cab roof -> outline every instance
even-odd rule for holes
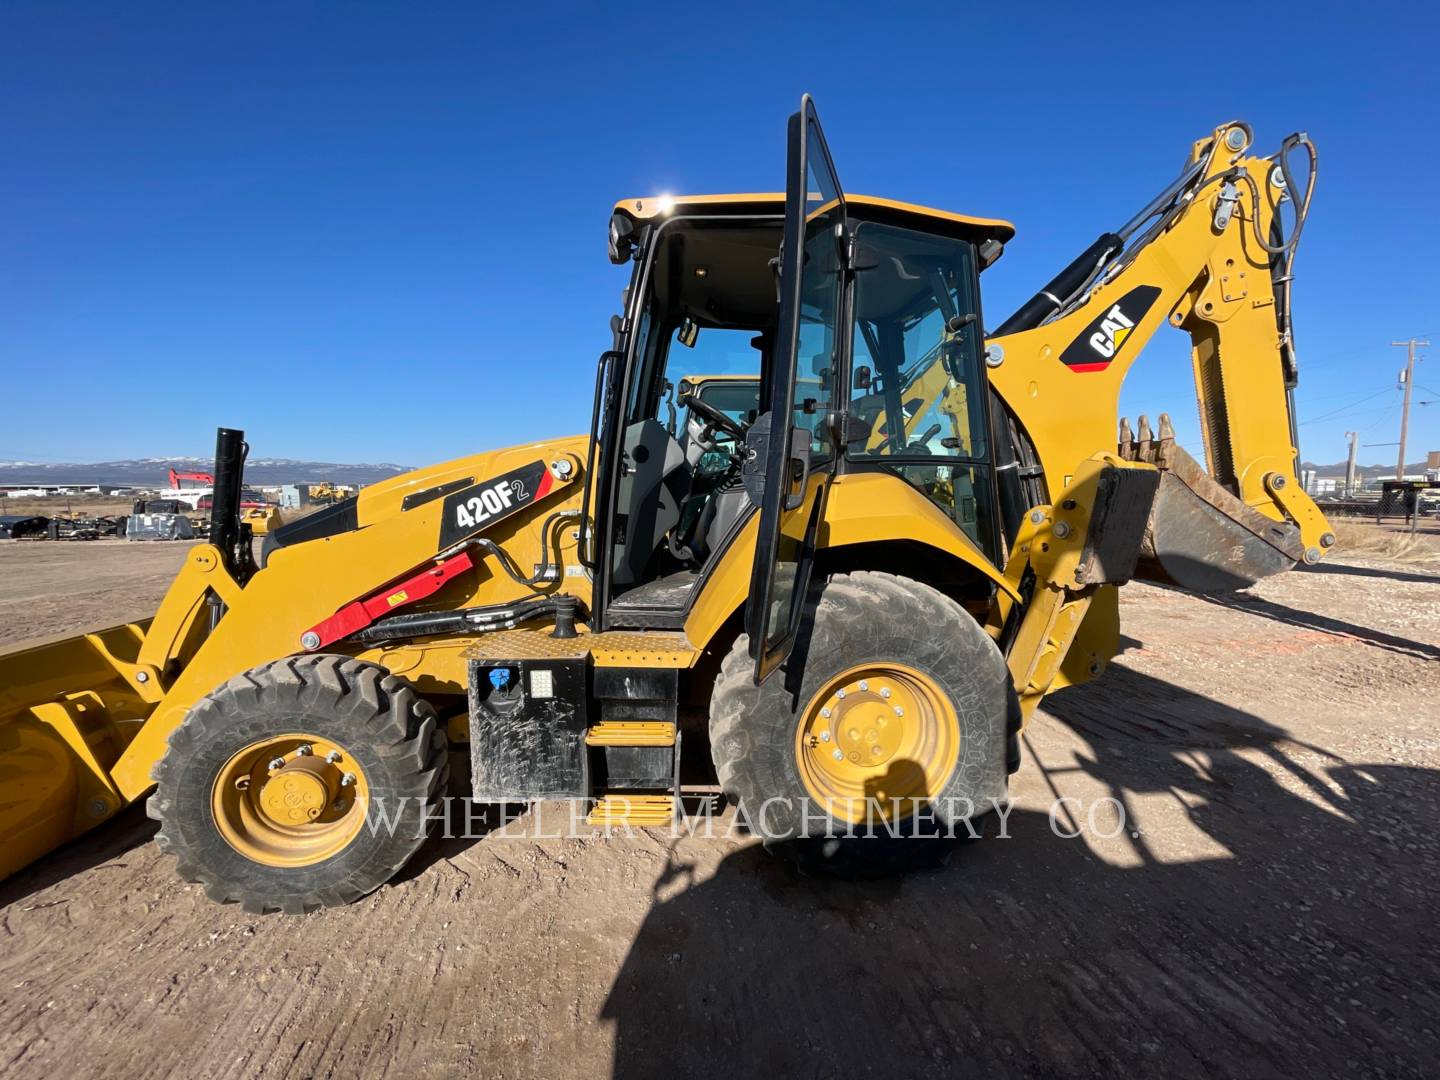
[[[860,211],[861,219],[878,219],[947,235],[955,235],[978,243],[990,238],[1005,244],[1015,235],[1015,226],[1008,221],[960,214],[871,195],[845,194],[846,204]],[[621,200],[613,209],[638,221],[654,220],[696,210],[740,212],[778,212],[783,210],[784,192],[696,195],[667,195]]]

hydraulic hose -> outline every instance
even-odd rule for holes
[[[509,629],[543,618],[555,617],[558,625],[567,618],[572,624],[578,605],[576,598],[567,595],[525,599],[515,603],[448,611],[424,612],[396,615],[382,619],[355,633],[351,638],[367,644],[414,637],[486,632]]]
[[[551,580],[550,544],[549,535],[552,525],[559,521],[571,520],[583,517],[580,510],[565,510],[552,513],[543,522],[540,529],[542,560],[534,574],[525,577],[523,571],[503,549],[493,541],[483,537],[470,541],[474,545],[493,555],[507,575],[517,583],[529,587]]]

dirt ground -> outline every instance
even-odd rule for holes
[[[193,544],[188,541],[132,541],[110,539],[80,542],[0,541],[0,646],[151,617]]]
[[[1440,851],[1440,573],[1430,564],[1341,556],[1318,569],[1284,575],[1236,597],[1207,598],[1135,584],[1123,591],[1124,651],[1101,682],[1055,694],[1028,729],[1011,813],[932,872],[866,884],[802,878],[744,837],[675,837],[662,830],[561,840],[555,808],[520,823],[521,835],[435,841],[400,880],[353,907],[300,917],[249,917],[177,881],[139,808],[0,885],[0,1076],[204,1076],[611,1076],[1304,1075],[1434,1075],[1440,1018],[1440,935],[1436,928]],[[27,636],[117,620],[153,608],[184,546],[0,545],[0,626]]]

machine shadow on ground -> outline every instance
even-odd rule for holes
[[[1440,647],[1389,633],[1355,623],[1322,615],[1275,602],[1250,593],[1216,593],[1188,592],[1187,595],[1220,607],[1262,616],[1286,625],[1354,639],[1362,643],[1402,655],[1424,660],[1440,660]]]
[[[1045,708],[1081,742],[1070,776],[1046,776],[1056,791],[1101,790],[1131,810],[1141,798],[1172,800],[1185,828],[1203,840],[1198,850],[1129,833],[1107,847],[1057,836],[1048,813],[1016,809],[1001,839],[992,818],[984,838],[963,845],[943,870],[876,883],[803,878],[754,845],[735,852],[703,883],[674,854],[601,1014],[615,1025],[614,1075],[891,1075],[1090,1074],[1245,1075],[1367,1071],[1422,1075],[1438,993],[1430,977],[1436,950],[1430,894],[1436,860],[1433,770],[1350,764],[1249,714],[1116,664],[1103,683],[1058,693]]]
[[[1296,569],[1306,573],[1368,577],[1411,583],[1433,584],[1440,580],[1440,572],[1410,571],[1342,563],[1322,563],[1312,566],[1299,565]]]

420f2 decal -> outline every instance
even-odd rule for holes
[[[450,494],[444,500],[439,546],[443,549],[484,531],[496,522],[523,509],[548,493],[553,481],[551,474],[542,461],[536,461],[496,477],[490,478]]]
[[[1128,337],[1154,304],[1161,291],[1158,286],[1142,285],[1131,290],[1107,308],[1081,331],[1060,356],[1060,360],[1073,371],[1081,372],[1103,371],[1118,353]]]

